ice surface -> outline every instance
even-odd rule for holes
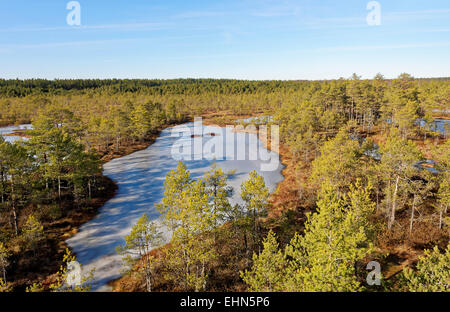
[[[13,136],[9,135],[12,134],[17,131],[22,130],[27,130],[32,128],[32,124],[23,124],[16,126],[0,127],[0,134],[5,140],[6,141],[12,143],[21,140],[26,140],[28,139],[20,136]]]
[[[434,120],[431,124],[427,126],[428,128],[429,129],[440,133],[444,135],[444,136],[448,136],[449,134],[450,124],[450,120],[444,119],[434,119]],[[420,126],[422,127],[426,127],[426,123],[424,120],[420,120]]]
[[[104,174],[117,182],[118,188],[117,194],[102,207],[96,217],[82,226],[78,234],[66,241],[77,256],[78,260],[84,267],[85,272],[95,269],[92,290],[97,291],[109,291],[108,282],[120,276],[122,265],[121,259],[116,253],[115,248],[124,242],[124,238],[130,231],[141,215],[145,213],[152,219],[159,219],[159,214],[155,208],[155,203],[159,202],[163,195],[163,183],[168,172],[177,166],[178,160],[172,157],[173,146],[182,145],[186,143],[201,144],[209,147],[212,140],[223,141],[224,156],[233,144],[236,158],[238,148],[245,146],[245,160],[220,160],[217,155],[221,156],[220,149],[203,154],[202,160],[183,161],[190,171],[193,178],[199,177],[210,168],[216,156],[217,165],[224,170],[237,170],[228,183],[236,190],[231,202],[239,202],[239,189],[242,182],[248,178],[248,173],[255,170],[264,177],[267,185],[271,192],[275,190],[276,186],[283,178],[281,173],[282,167],[278,160],[278,155],[265,149],[262,142],[258,140],[256,134],[240,133],[235,133],[228,129],[217,127],[204,127],[204,135],[199,137],[191,138],[190,132],[193,128],[193,122],[177,127],[176,133],[186,131],[182,138],[172,136],[173,127],[164,130],[154,144],[144,150],[111,161],[104,165]],[[275,156],[277,160],[277,168],[273,171],[261,171],[260,165],[268,162],[262,160]],[[266,157],[261,157],[253,150],[247,150],[255,141],[260,152],[267,153]],[[198,154],[191,153],[187,150],[183,150],[176,157],[193,155],[193,159],[200,158]],[[236,136],[234,144],[227,139]],[[207,135],[212,132],[217,133],[214,137]],[[255,157],[259,160],[248,160]]]

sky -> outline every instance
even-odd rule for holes
[[[80,25],[69,25],[66,18],[73,22],[77,12],[67,8],[68,0],[0,0],[0,78],[10,79],[45,78],[49,79],[78,78],[224,78],[262,80],[326,79],[349,78],[354,72],[365,78],[373,78],[378,72],[391,79],[406,71],[416,77],[450,77],[450,0],[379,0],[380,14],[372,7],[368,8],[369,0],[130,0],[80,0]],[[372,17],[379,17],[380,25],[370,25],[367,20],[368,14]]]

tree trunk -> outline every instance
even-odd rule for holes
[[[18,228],[18,221],[16,207],[15,203],[14,186],[14,178],[12,175],[11,180],[11,196],[12,210],[14,227],[15,231],[15,235],[18,236],[19,233]]]
[[[2,272],[3,278],[3,282],[6,283],[6,270],[5,266],[2,266]]]
[[[410,236],[412,233],[414,219],[415,209],[416,195],[414,195],[412,207],[410,222]]]
[[[58,195],[60,201],[61,199],[61,179],[59,175],[58,177]]]
[[[249,264],[249,249],[248,242],[247,231],[245,228],[244,233],[244,244],[245,252],[246,266],[250,265]]]
[[[446,205],[444,210],[444,208],[443,207],[440,211],[439,227],[439,229],[442,229],[443,221],[443,215],[447,213],[448,205]]]
[[[205,273],[206,269],[205,271],[206,264],[205,266],[205,261],[202,261],[202,277],[205,279],[203,279],[202,289],[205,293],[206,289],[206,278],[204,278],[205,275]]]
[[[1,197],[2,209],[5,201],[5,185],[3,171],[1,173],[1,178],[2,190]]]
[[[377,186],[376,191],[376,213],[378,212],[379,206],[379,189]]]
[[[397,197],[398,187],[400,177],[398,175],[396,179],[395,187],[392,200],[392,207],[391,212],[388,229],[391,230],[395,220],[396,202]]]
[[[152,292],[151,274],[148,270],[150,269],[148,267],[146,270],[146,284],[147,292]]]
[[[89,178],[88,180],[88,197],[90,201],[92,197],[91,186],[91,182]]]

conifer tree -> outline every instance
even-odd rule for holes
[[[131,119],[132,135],[137,139],[141,140],[147,135],[150,130],[152,126],[151,122],[152,118],[151,113],[151,103],[139,103],[135,105],[131,115]]]
[[[11,254],[3,242],[0,242],[0,267],[1,273],[0,280],[4,282],[2,283],[5,283],[4,287],[5,285],[6,287],[6,270],[9,265],[9,258]],[[0,285],[0,289],[2,286],[3,285]]]
[[[0,156],[2,180],[2,202],[10,207],[12,218],[12,222],[16,236],[20,235],[19,234],[18,220],[19,216],[20,203],[24,201],[25,194],[29,191],[30,187],[29,178],[34,169],[34,165],[30,156],[25,148],[20,144],[13,144],[6,142],[0,144]],[[5,194],[7,189],[9,194]],[[8,198],[8,202],[6,204],[6,198]]]
[[[45,236],[44,229],[40,222],[32,215],[30,215],[22,229],[21,239],[25,242],[26,246],[35,252],[38,245],[41,241],[45,239]]]
[[[406,189],[404,185],[407,184],[411,176],[418,170],[413,166],[423,157],[414,142],[402,138],[396,129],[391,129],[388,137],[385,143],[380,146],[381,159],[380,168],[384,175],[386,190],[386,201],[388,220],[388,229],[392,229],[395,221],[395,214],[398,208],[398,194]]]
[[[117,252],[123,256],[123,260],[130,269],[133,270],[134,266],[138,265],[138,271],[142,271],[145,278],[147,292],[152,292],[152,281],[154,278],[154,269],[156,260],[150,253],[151,249],[159,247],[162,242],[162,235],[156,222],[150,221],[147,215],[145,213],[132,228],[130,233],[125,238],[125,245],[117,247]]]
[[[399,133],[403,139],[406,139],[415,127],[415,123],[421,115],[418,96],[418,89],[413,77],[408,74],[401,74],[398,78],[393,81],[387,92],[388,102],[386,102],[382,109],[384,115],[384,119],[399,128]]]
[[[177,221],[177,216],[181,209],[180,204],[184,202],[182,197],[186,188],[187,188],[192,181],[190,174],[185,165],[180,161],[177,166],[176,170],[171,170],[167,176],[164,182],[164,196],[159,204],[156,205],[157,210],[164,216],[163,221],[169,229],[174,232],[179,225]]]
[[[342,199],[336,195],[336,191],[329,185],[324,186],[318,204],[317,213],[308,216],[303,237],[297,233],[285,248],[284,253],[279,250],[274,235],[270,234],[264,242],[264,249],[261,254],[254,256],[254,263],[252,269],[241,274],[243,279],[249,286],[251,291],[265,291],[269,290],[278,291],[302,292],[307,291],[359,291],[364,290],[359,282],[357,268],[358,262],[365,258],[373,249],[372,241],[373,229],[368,218],[373,214],[375,205],[370,199],[371,186],[365,187],[358,181],[351,189],[349,193]]]
[[[163,223],[167,225],[172,234],[171,246],[167,251],[165,261],[173,279],[186,290],[193,289],[197,291],[205,290],[211,261],[216,257],[216,252],[212,247],[214,242],[212,234],[217,224],[217,212],[210,206],[211,198],[211,193],[207,190],[205,181],[201,179],[196,181],[191,180],[190,173],[181,161],[176,170],[171,171],[166,178],[164,197],[157,206],[163,217]]]
[[[336,137],[326,142],[320,149],[321,155],[312,162],[312,166],[311,181],[319,185],[326,184],[333,185],[337,191],[343,193],[346,187],[347,186],[354,182],[354,181],[358,175],[363,173],[356,169],[361,166],[360,159],[362,155],[362,150],[359,145],[358,141],[350,139],[347,131],[343,129],[338,133]]]
[[[271,230],[263,241],[263,250],[259,255],[254,252],[253,259],[253,265],[251,269],[240,273],[243,280],[249,287],[249,291],[264,292],[269,292],[284,291],[284,284],[286,280],[287,261],[283,252],[279,248],[275,233],[274,234]]]
[[[76,258],[68,248],[67,248],[63,257],[63,262],[58,272],[52,277],[52,281],[49,285],[45,286],[40,282],[37,282],[27,287],[26,292],[44,292],[48,291],[53,292],[89,292],[91,289],[91,282],[93,278],[94,269],[86,274],[83,270],[82,265],[78,263]]]
[[[289,269],[291,278],[287,283],[287,289],[291,291],[360,291],[362,288],[356,276],[356,268],[357,262],[363,259],[372,249],[367,230],[363,226],[368,223],[364,216],[374,208],[373,203],[368,201],[364,191],[358,190],[359,194],[353,192],[349,198],[353,198],[351,206],[346,208],[343,202],[336,195],[330,186],[325,186],[319,200],[317,213],[309,216],[305,226],[305,233],[303,237],[297,234],[286,248],[286,253],[291,259]],[[356,202],[355,198],[360,198]]]
[[[210,192],[212,201],[211,204],[213,211],[217,216],[217,221],[224,221],[229,216],[230,212],[231,206],[229,202],[229,197],[232,195],[233,189],[227,185],[228,177],[235,172],[231,171],[226,173],[220,168],[218,168],[216,162],[211,167],[209,171],[206,172],[204,177],[207,189]]]
[[[403,271],[403,276],[406,283],[406,287],[409,291],[416,292],[450,292],[450,243],[442,254],[436,245],[433,250],[426,250],[424,255],[420,257],[415,270],[406,267]]]
[[[267,211],[268,203],[269,191],[265,184],[264,178],[262,176],[258,175],[256,171],[249,172],[249,178],[241,184],[241,190],[240,195],[244,203],[246,211],[252,219],[253,227],[253,238],[254,248],[258,243],[260,238],[260,234],[261,230],[259,218],[263,216]]]
[[[87,273],[83,272],[83,267],[78,263],[76,258],[68,248],[63,257],[63,263],[60,268],[56,275],[56,281],[50,285],[49,289],[53,292],[89,292],[91,288],[91,282],[93,278],[94,269]]]
[[[436,207],[439,214],[439,229],[442,229],[447,212],[450,205],[450,184],[449,180],[445,179],[441,182],[437,196],[438,194],[438,201]]]

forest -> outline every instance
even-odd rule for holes
[[[28,139],[11,144],[0,137],[0,291],[89,291],[89,276],[85,276],[85,286],[73,288],[63,286],[68,273],[67,264],[76,257],[64,243],[80,225],[94,217],[99,208],[117,191],[114,182],[102,175],[102,163],[150,146],[162,129],[202,116],[210,123],[224,125],[249,116],[274,116],[270,123],[279,125],[284,180],[271,195],[262,177],[253,171],[237,192],[242,200],[242,205],[230,205],[231,191],[227,182],[234,172],[225,172],[214,166],[200,179],[193,179],[182,161],[168,174],[164,183],[164,197],[156,207],[172,237],[169,244],[163,243],[159,226],[146,215],[142,216],[117,251],[124,259],[124,276],[111,284],[115,291],[389,291],[450,291],[450,145],[448,123],[444,131],[437,131],[435,119],[450,120],[450,78],[417,79],[406,73],[395,79],[385,79],[380,73],[372,79],[363,79],[355,74],[351,77],[324,81],[259,81],[196,79],[150,80],[0,80],[0,126],[32,123],[33,129],[20,133]],[[368,265],[375,261],[381,265],[380,282],[374,285],[367,284]]]

